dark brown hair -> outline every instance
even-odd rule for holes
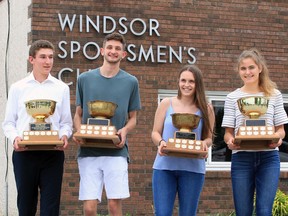
[[[185,65],[180,71],[178,77],[178,83],[181,75],[184,71],[188,71],[192,73],[194,75],[195,83],[195,94],[191,96],[194,98],[192,98],[195,104],[200,110],[202,114],[203,123],[202,134],[202,139],[206,139],[210,131],[211,132],[213,133],[213,128],[210,128],[210,124],[208,108],[208,104],[205,93],[205,89],[203,80],[203,76],[201,70],[195,65]],[[182,97],[181,92],[178,85],[178,96],[176,96],[180,99]]]
[[[104,39],[103,43],[103,47],[105,47],[106,42],[110,40],[113,40],[118,41],[123,45],[123,49],[125,52],[126,46],[126,41],[123,35],[122,35],[118,33],[113,33],[106,35],[106,37]]]
[[[37,55],[36,54],[39,50],[44,48],[45,49],[49,49],[53,50],[54,53],[55,49],[52,43],[46,40],[38,40],[34,42],[33,42],[29,50],[29,56],[32,56],[33,58]]]

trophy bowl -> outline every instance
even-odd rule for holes
[[[56,105],[56,101],[45,99],[35,99],[37,100],[32,100],[25,102],[25,105],[27,113],[33,117],[35,120],[36,118],[36,122],[45,122],[45,118],[49,117],[49,116],[54,114]]]
[[[191,130],[196,128],[198,125],[201,118],[200,116],[194,114],[186,113],[173,113],[175,114],[171,114],[172,118],[172,122],[174,126],[182,131],[186,131],[190,132]]]
[[[262,115],[266,113],[268,108],[269,100],[268,98],[260,96],[252,96],[250,97],[244,97],[237,100],[238,106],[241,113],[246,116],[250,116],[248,117],[252,119],[256,119],[258,118]]]
[[[94,100],[96,101],[90,101],[87,103],[88,107],[89,114],[94,118],[108,118],[108,119],[114,116],[115,111],[118,105],[112,102],[103,101],[99,100]]]

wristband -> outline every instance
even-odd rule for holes
[[[163,139],[161,139],[158,144],[158,146],[160,146],[162,141],[166,141]]]

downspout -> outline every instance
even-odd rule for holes
[[[7,0],[7,5],[8,23],[8,29],[6,46],[5,61],[5,81],[6,95],[6,99],[8,99],[8,93],[9,89],[8,84],[8,56],[10,40],[10,2],[11,1]],[[9,165],[8,164],[9,160],[8,153],[9,152],[8,149],[9,143],[8,145],[8,140],[9,139],[5,138],[5,145],[6,163],[5,182],[5,208],[4,215],[7,216],[9,215],[8,210],[8,194],[9,196],[8,189],[8,169]]]

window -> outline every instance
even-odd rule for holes
[[[230,92],[218,91],[207,91],[206,95],[208,99],[213,105],[215,113],[215,130],[216,136],[213,143],[213,148],[209,148],[208,157],[206,161],[207,170],[230,170],[231,162],[230,164],[231,158],[231,151],[226,147],[226,143],[224,141],[224,128],[221,127],[223,115],[224,115],[224,106],[226,95]],[[281,171],[288,171],[288,124],[285,125],[286,136],[283,140],[283,144],[280,146],[279,151],[281,163]],[[164,90],[160,89],[158,92],[158,102],[160,102],[163,98],[168,97],[177,96],[177,90]],[[284,107],[287,114],[288,112],[288,95],[283,93]]]

